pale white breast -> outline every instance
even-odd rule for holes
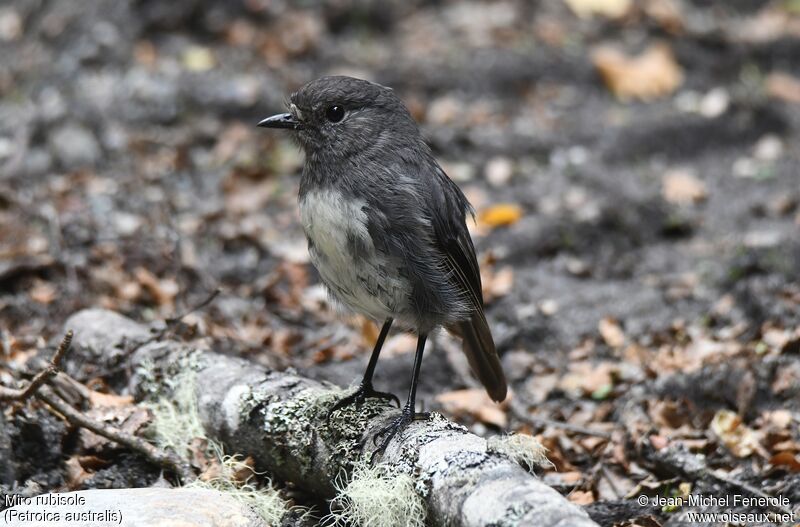
[[[368,231],[368,218],[364,208],[366,203],[361,200],[346,197],[336,190],[314,190],[306,193],[300,200],[300,211],[303,227],[309,242],[309,250],[312,262],[317,269],[322,280],[336,299],[349,308],[379,321],[389,317],[400,317],[407,308],[410,288],[388,257],[377,252]]]

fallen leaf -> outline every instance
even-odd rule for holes
[[[30,298],[35,302],[42,304],[49,304],[56,298],[57,292],[57,288],[52,283],[39,280],[37,280],[29,292]]]
[[[632,5],[631,0],[564,0],[565,2],[575,14],[583,18],[588,18],[594,15],[599,15],[611,18],[620,18],[629,12]]]
[[[779,430],[788,429],[794,420],[792,412],[786,409],[776,409],[778,410],[764,412],[762,416],[767,425]]]
[[[129,395],[122,396],[114,394],[110,394],[94,391],[89,391],[89,401],[93,409],[94,408],[120,408],[132,405],[133,403],[133,397]]]
[[[134,435],[136,435],[153,421],[153,414],[151,410],[145,407],[136,406],[132,413],[125,419],[120,428],[125,432]]]
[[[496,271],[493,266],[488,266],[484,265],[481,269],[481,278],[484,301],[488,303],[495,299],[502,297],[510,293],[513,287],[514,279],[514,272],[512,266],[506,266]]]
[[[604,341],[609,347],[616,348],[622,347],[625,343],[625,335],[619,323],[616,319],[610,317],[606,317],[601,319],[598,325],[598,330]]]
[[[79,460],[79,456],[74,455],[65,462],[66,472],[66,483],[68,487],[73,490],[81,487],[84,482],[92,477],[91,473],[84,469]]]
[[[769,463],[774,466],[783,466],[794,472],[800,472],[800,456],[791,452],[785,451],[774,455],[769,459]]]
[[[654,423],[661,427],[673,429],[677,429],[684,425],[690,424],[690,414],[689,409],[685,403],[679,404],[678,402],[670,400],[655,400],[648,402],[648,412]]]
[[[765,88],[768,95],[774,98],[787,102],[795,104],[800,104],[800,78],[781,72],[773,72],[768,75],[765,82]]]
[[[523,214],[522,208],[515,204],[498,204],[482,210],[478,217],[479,223],[485,226],[491,227],[508,226],[513,224],[520,220]]]
[[[707,199],[708,195],[708,191],[705,183],[697,178],[692,172],[682,169],[674,169],[665,173],[662,179],[662,195],[667,202],[680,205],[698,203]]]
[[[651,46],[638,56],[632,57],[627,55],[615,48],[608,46],[598,47],[592,54],[592,59],[594,64],[607,86],[615,96],[621,100],[639,99],[645,101],[649,101],[671,94],[679,87],[683,80],[682,69],[677,63],[670,48],[665,43],[659,43]]]
[[[443,393],[437,396],[436,400],[448,412],[456,416],[470,415],[479,421],[502,428],[507,427],[508,417],[503,409],[507,404],[508,399],[500,404],[493,402],[482,388],[480,389],[471,389],[457,390]]]
[[[160,306],[171,306],[175,297],[179,291],[178,284],[172,279],[166,279],[160,280],[151,272],[143,267],[138,267],[134,272],[136,278],[144,289],[149,293],[155,303]]]
[[[736,413],[729,410],[720,410],[715,414],[710,425],[711,430],[729,450],[733,454],[737,457],[743,458],[749,456],[754,452],[761,449],[757,433],[742,423],[741,419]]]
[[[595,499],[591,491],[587,491],[575,490],[570,493],[567,497],[570,502],[581,505],[587,505],[593,503]]]
[[[665,30],[670,33],[676,34],[681,32],[684,27],[684,19],[681,7],[677,1],[673,0],[647,0],[643,6],[645,14],[656,22]]]
[[[649,436],[649,440],[654,449],[659,450],[666,448],[669,444],[669,439],[663,436],[654,434],[654,435]]]
[[[611,374],[615,367],[611,363],[605,362],[594,364],[587,362],[572,363],[569,368],[569,372],[563,376],[558,385],[564,391],[577,397],[588,395],[598,399],[606,398],[610,393],[613,387],[613,379]]]

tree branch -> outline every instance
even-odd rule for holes
[[[25,401],[33,395],[36,394],[40,387],[56,376],[60,369],[60,364],[62,359],[70,348],[73,336],[72,330],[67,330],[61,342],[48,365],[38,373],[34,377],[26,387],[21,389],[16,389],[0,386],[0,401],[5,400]]]
[[[55,397],[53,393],[46,389],[41,389],[35,396],[44,402],[74,426],[85,428],[99,435],[142,454],[153,463],[171,470],[176,473],[185,485],[194,480],[195,476],[188,462],[171,452],[159,449],[153,445],[142,439],[111,426],[100,423],[87,417],[69,405]]]
[[[168,396],[175,385],[186,387],[181,376],[190,371],[195,383],[194,397],[200,419],[207,435],[221,441],[228,453],[254,457],[258,469],[268,471],[272,477],[291,483],[314,493],[321,498],[330,498],[338,494],[336,488],[355,466],[365,466],[373,447],[368,439],[397,414],[397,410],[383,401],[369,400],[359,407],[347,407],[334,414],[329,423],[326,419],[327,412],[341,395],[339,391],[291,372],[266,371],[248,361],[170,341],[149,343],[138,349],[131,359],[133,390],[157,396]],[[523,469],[508,453],[454,423],[439,417],[413,423],[391,441],[379,464],[391,473],[406,476],[414,483],[411,492],[425,503],[428,522],[434,525],[475,526],[491,524],[595,526],[583,510]],[[115,332],[104,323],[102,313],[95,309],[90,316],[75,315],[67,322],[89,341],[98,342],[98,332],[109,345],[126,337],[123,331]]]

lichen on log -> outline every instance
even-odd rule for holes
[[[342,394],[341,389],[302,377],[293,370],[281,371],[267,370],[245,360],[195,346],[166,340],[141,345],[130,357],[132,391],[142,396],[165,395],[170,389],[170,380],[189,370],[196,375],[196,398],[200,418],[208,436],[220,441],[228,452],[254,457],[257,469],[268,471],[274,479],[290,482],[323,498],[333,498],[354,467],[364,466],[372,449],[369,439],[398,414],[397,410],[384,401],[369,400],[359,407],[346,407],[326,421],[327,411]],[[434,414],[431,419],[414,422],[394,438],[378,462],[395,473],[410,476],[415,483],[413,492],[426,503],[427,522],[433,525],[472,526],[507,526],[524,525],[581,526],[595,525],[585,512],[521,467],[504,449],[493,447],[484,439],[470,433],[463,427]],[[79,312],[66,323],[75,330],[77,342],[91,342],[104,332],[106,342],[112,340],[108,326],[100,322],[95,309],[92,317],[82,317]],[[125,338],[123,329],[115,338]]]

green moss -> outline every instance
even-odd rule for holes
[[[196,392],[197,388],[196,372],[202,365],[187,356],[184,370],[176,369],[174,374],[162,376],[160,389],[157,385],[158,374],[148,365],[139,375],[148,382],[153,382],[152,393],[169,393],[146,405],[153,411],[153,421],[149,430],[156,445],[161,448],[173,450],[184,458],[192,457],[191,447],[203,443],[207,445],[206,455],[216,460],[221,472],[217,477],[206,481],[196,480],[187,487],[210,489],[225,493],[256,511],[268,525],[278,525],[284,515],[292,509],[289,504],[272,485],[268,478],[264,484],[259,485],[251,468],[235,456],[226,455],[221,445],[206,436],[199,415]],[[251,473],[242,481],[241,473]]]
[[[354,525],[369,527],[393,527],[401,525],[412,527],[424,527],[426,515],[425,503],[415,490],[415,481],[410,475],[402,473],[391,467],[385,465],[371,466],[366,462],[355,465],[352,477],[348,482],[337,480],[337,496],[331,503],[331,513],[323,519],[324,524],[337,526]]]
[[[516,462],[531,472],[538,467],[543,467],[552,466],[552,463],[547,459],[546,455],[547,449],[532,436],[525,434],[512,434],[504,436],[492,437],[487,442],[487,451],[502,455]]]

